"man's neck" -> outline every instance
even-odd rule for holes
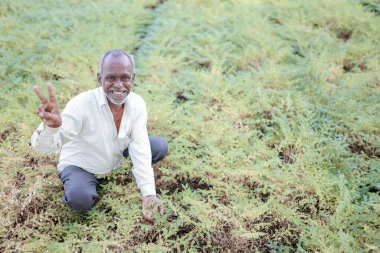
[[[121,109],[122,111],[124,107],[124,103],[120,105],[116,105],[109,102],[109,106],[112,113],[116,113],[120,111]]]

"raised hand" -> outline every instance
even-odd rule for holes
[[[53,87],[51,83],[47,83],[47,88],[49,95],[49,100],[45,97],[43,96],[39,87],[37,86],[33,86],[33,90],[41,101],[41,105],[38,108],[36,112],[43,122],[45,122],[49,127],[56,128],[61,126],[62,122],[62,121],[58,107],[56,103],[56,99]]]

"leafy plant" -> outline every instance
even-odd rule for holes
[[[6,252],[265,252],[378,252],[380,145],[379,131],[380,27],[376,1],[325,0],[311,1],[225,1],[171,0],[117,1],[111,4],[105,2],[53,1],[34,2],[20,0],[0,2],[0,58],[2,63],[0,67],[0,196],[0,250]],[[111,48],[121,48],[135,54],[137,65],[135,91],[143,96],[148,105],[149,117],[148,128],[151,135],[163,135],[169,142],[169,156],[155,166],[157,190],[166,207],[164,217],[157,216],[155,225],[145,224],[141,219],[140,195],[130,170],[132,164],[127,159],[122,167],[101,180],[98,190],[101,197],[89,214],[80,215],[69,210],[60,200],[64,190],[56,174],[57,156],[43,156],[30,149],[29,138],[40,121],[34,114],[39,100],[32,94],[31,87],[36,84],[43,86],[46,81],[53,82],[61,108],[77,93],[96,87],[97,62],[101,52]]]

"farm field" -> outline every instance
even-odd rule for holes
[[[380,2],[376,0],[281,0],[201,0],[57,1],[2,0],[0,7],[0,252],[380,252]],[[141,197],[131,170],[132,164],[127,158],[121,167],[100,181],[100,197],[93,209],[84,215],[73,212],[61,202],[63,188],[56,171],[58,155],[44,156],[30,147],[30,137],[40,121],[35,112],[40,103],[32,90],[33,85],[45,86],[48,81],[54,85],[61,111],[70,98],[84,91],[95,88],[99,57],[105,50],[119,48],[134,54],[137,66],[134,90],[145,99],[148,109],[148,129],[150,134],[165,137],[169,143],[169,156],[154,166],[157,190],[165,205],[165,215],[156,217],[156,225],[142,222]]]

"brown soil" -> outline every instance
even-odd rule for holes
[[[10,135],[10,134],[18,132],[17,131],[17,129],[16,128],[12,126],[12,127],[6,129],[2,132],[0,134],[0,143],[6,140],[7,140]]]
[[[251,179],[247,176],[245,177],[243,177],[238,180],[238,183],[248,187],[249,190],[251,190],[253,196],[261,200],[261,201],[265,203],[269,198],[271,194],[268,190],[269,189],[266,189],[264,184],[258,182]]]
[[[281,160],[285,163],[292,164],[295,162],[295,158],[294,156],[297,152],[297,151],[294,145],[290,145],[286,147],[281,151],[279,152],[279,156]]]
[[[220,222],[214,229],[212,241],[213,249],[217,252],[224,252],[227,250],[231,250],[231,252],[242,252],[240,253],[260,251],[261,252],[273,252],[269,244],[275,242],[276,242],[278,246],[289,246],[290,252],[294,252],[298,242],[300,234],[299,229],[292,223],[286,220],[281,219],[272,214],[265,213],[258,218],[252,221],[247,220],[245,230],[260,232],[266,234],[256,238],[235,237],[232,233],[233,225],[226,222]],[[292,233],[282,233],[289,230]]]
[[[211,61],[205,61],[197,63],[197,67],[199,68],[206,69],[210,68],[210,67],[212,63]]]
[[[356,141],[348,145],[348,147],[351,151],[353,153],[360,154],[364,153],[368,158],[375,157],[380,158],[380,152],[376,150],[377,149],[372,146],[374,145],[366,141],[356,140]]]
[[[162,190],[169,191],[166,193],[170,195],[172,194],[177,191],[177,192],[181,192],[187,187],[188,187],[193,190],[198,190],[196,189],[204,190],[208,190],[212,188],[212,186],[206,183],[199,177],[190,178],[182,176],[177,175],[173,180],[167,181],[164,182],[160,180],[157,180],[156,185],[158,189],[158,193],[162,193]]]
[[[337,29],[333,29],[333,32],[336,34],[337,38],[338,38],[345,42],[349,40],[351,37],[353,33],[354,32],[345,28],[339,28]]]
[[[35,168],[43,166],[51,166],[55,167],[57,166],[57,162],[54,158],[48,157],[49,156],[39,158],[28,155],[24,157],[23,165],[24,167],[28,167]]]

